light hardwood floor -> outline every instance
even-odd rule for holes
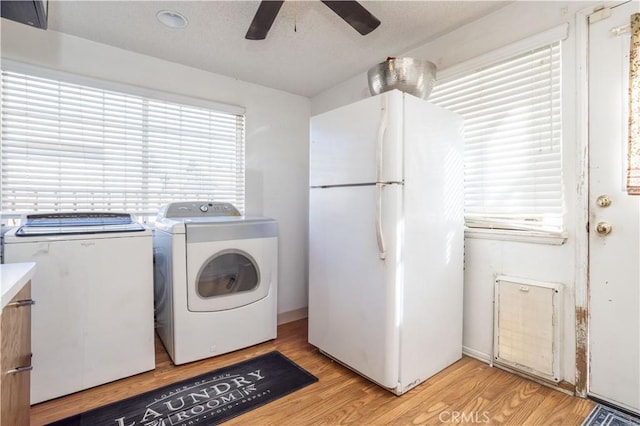
[[[509,373],[491,367],[477,360],[466,357],[402,396],[397,397],[364,379],[319,353],[317,349],[307,343],[307,320],[301,320],[279,326],[276,340],[231,353],[177,367],[172,364],[166,352],[157,339],[155,370],[33,406],[31,410],[31,425],[42,425],[90,409],[216,369],[273,350],[279,351],[319,378],[316,383],[229,421],[228,425],[381,425],[481,424],[536,425],[580,425],[595,405],[591,401],[570,396]]]

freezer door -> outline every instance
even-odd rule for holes
[[[381,182],[401,182],[403,178],[402,117],[403,97],[400,91],[391,91],[315,116],[311,118],[310,179],[310,186],[324,186]]]
[[[399,255],[398,244],[403,232],[401,219],[402,185],[316,188],[310,190],[309,342],[339,361],[386,388],[394,389],[398,386],[399,370],[399,333],[400,313],[398,303],[402,280],[402,269]],[[381,191],[381,227],[383,235],[385,258],[381,259],[377,231],[377,191]]]

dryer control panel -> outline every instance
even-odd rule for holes
[[[193,201],[194,202],[176,202],[170,203],[162,207],[158,214],[158,218],[186,218],[209,217],[232,216],[241,216],[240,212],[230,203],[224,202]]]

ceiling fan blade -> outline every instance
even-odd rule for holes
[[[356,1],[321,1],[331,9],[362,35],[366,35],[378,27],[381,22],[360,4]]]
[[[284,1],[263,0],[260,4],[247,32],[244,38],[251,40],[261,40],[265,39]]]

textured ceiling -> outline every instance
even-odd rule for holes
[[[265,41],[244,40],[244,36],[260,1],[49,1],[49,29],[197,68],[297,94],[310,97],[368,69],[388,56],[395,56],[493,11],[509,3],[498,1],[361,1],[363,5],[383,23],[368,36],[361,36],[320,1],[289,0],[285,2]],[[189,24],[185,29],[170,29],[157,22],[156,13],[160,10],[177,11],[187,17]]]

